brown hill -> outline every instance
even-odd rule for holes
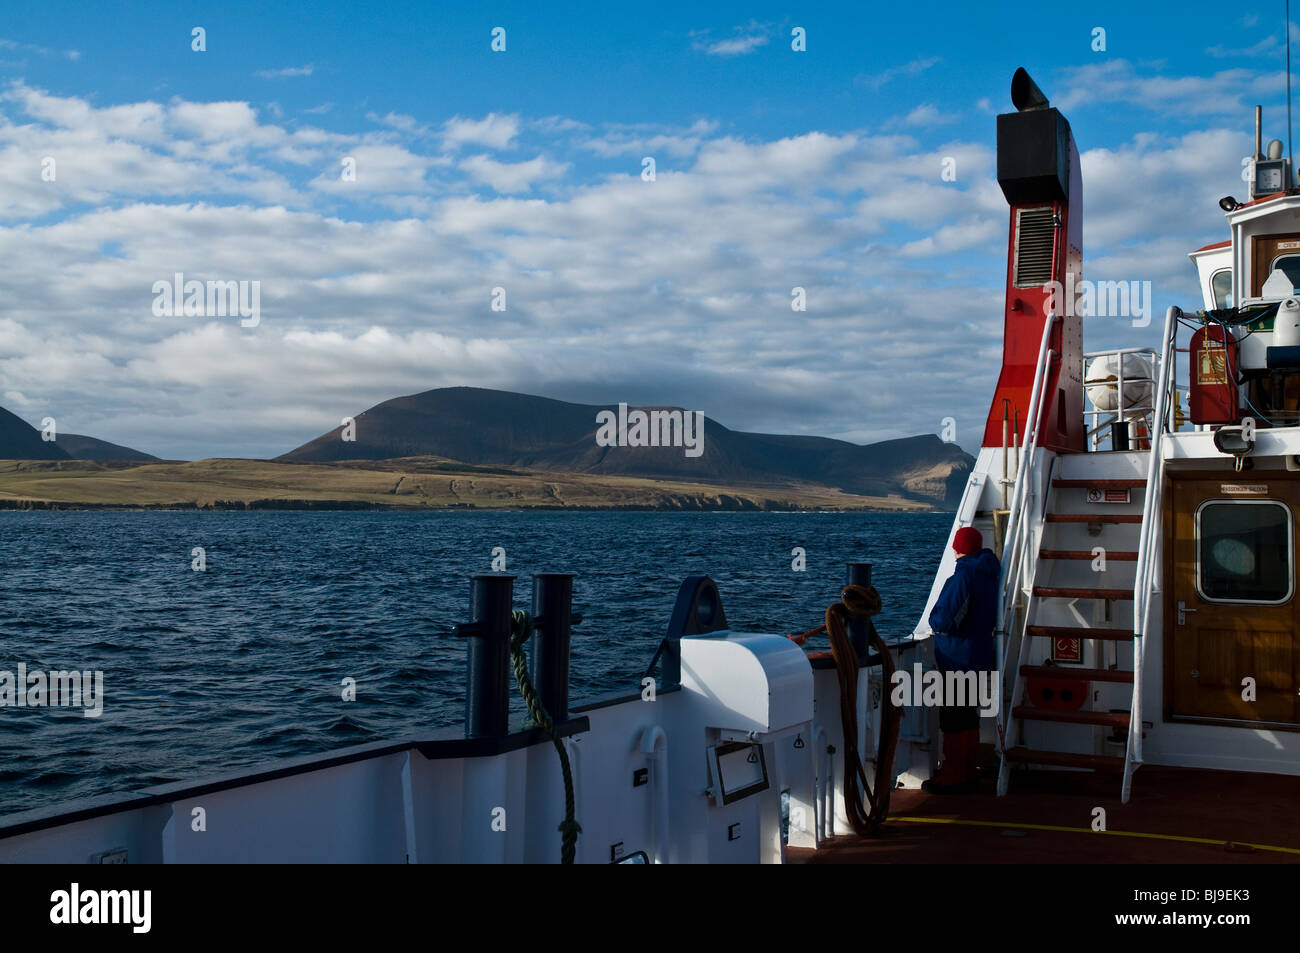
[[[725,485],[780,486],[793,483],[814,484],[869,496],[898,494],[940,506],[955,507],[974,459],[954,444],[946,444],[933,434],[862,445],[828,438],[739,432],[706,418],[702,455],[688,457],[682,447],[602,447],[596,443],[597,413],[618,407],[576,404],[528,395],[456,386],[388,400],[355,417],[355,440],[346,441],[341,426],[277,458],[279,462],[311,463],[434,456],[474,465],[503,465],[572,473],[611,475]]]

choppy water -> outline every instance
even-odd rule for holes
[[[493,546],[505,547],[520,609],[530,606],[532,572],[576,571],[574,608],[585,615],[572,644],[572,700],[635,688],[662,635],[681,579],[694,571],[714,576],[732,628],[782,633],[811,628],[837,594],[848,561],[870,561],[886,607],[875,623],[886,637],[910,632],[923,605],[952,518],[945,514],[603,513],[0,512],[0,670],[103,669],[105,696],[103,716],[86,719],[78,709],[0,707],[0,814],[226,770],[461,723],[464,703],[464,645],[448,631],[467,617],[470,573],[489,571]],[[342,701],[340,683],[347,676],[359,683],[356,702]],[[790,571],[794,546],[807,549],[807,572]],[[206,549],[206,572],[191,569],[191,550]]]

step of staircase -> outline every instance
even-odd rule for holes
[[[1128,683],[1133,683],[1133,672],[1129,670],[1072,667],[1026,665],[1020,665],[1020,674],[1026,677],[1041,677],[1045,678]]]
[[[1110,712],[1057,710],[1024,705],[1013,708],[1013,716],[1018,719],[1104,726],[1128,729],[1130,722],[1129,713],[1114,713]]]
[[[1025,630],[1027,636],[1053,638],[1074,638],[1116,641],[1133,641],[1133,632],[1128,629],[1104,628],[1085,628],[1060,626],[1028,625]]]
[[[1097,557],[1091,550],[1066,550],[1042,549],[1039,553],[1040,559],[1055,560],[1091,560]],[[1105,550],[1105,557],[1107,561],[1137,561],[1138,552],[1128,551],[1117,551]]]
[[[1035,596],[1049,598],[1100,599],[1117,601],[1134,600],[1134,594],[1133,589],[1105,589],[1035,586],[1033,592]]]
[[[1034,750],[1021,747],[1014,747],[1006,750],[1006,758],[1009,762],[1084,768],[1102,771],[1123,772],[1125,761],[1123,757]]]
[[[1071,513],[1050,513],[1045,516],[1045,522],[1051,523],[1114,524],[1140,524],[1142,520],[1142,514],[1112,513],[1080,514]]]
[[[1051,482],[1054,489],[1141,489],[1146,487],[1146,481],[1142,479],[1055,479]]]

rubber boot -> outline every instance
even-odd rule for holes
[[[966,768],[966,738],[969,732],[944,732],[943,737],[943,754],[938,775],[922,783],[922,790],[934,794],[958,793],[965,780],[964,776]]]
[[[922,783],[922,789],[928,793],[943,795],[954,795],[974,793],[978,788],[978,781],[972,770],[977,755],[978,729],[945,734],[943,743],[944,753],[938,777]]]

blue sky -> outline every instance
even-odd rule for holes
[[[1022,64],[1070,119],[1084,159],[1085,278],[1152,281],[1157,316],[1168,303],[1200,306],[1186,251],[1226,236],[1217,197],[1244,193],[1239,162],[1252,148],[1254,102],[1264,104],[1266,136],[1285,138],[1282,4],[1228,12],[1220,5],[1018,4],[890,9],[860,5],[484,5],[461,10],[425,5],[265,4],[8,4],[0,21],[0,254],[0,404],[20,415],[172,457],[276,455],[384,398],[452,384],[477,384],[594,403],[670,403],[700,410],[734,428],[837,436],[861,442],[937,430],[952,415],[961,445],[974,450],[999,362],[1006,209],[993,176],[995,113],[1008,110],[1009,77]],[[151,314],[152,284],[179,271],[192,278],[260,281],[262,322]],[[1153,343],[1156,331],[1104,318],[1086,326],[1086,345]],[[492,287],[508,290],[504,314],[487,307]],[[808,311],[789,310],[792,287],[807,289]],[[356,182],[339,179],[342,157],[356,159]],[[506,28],[506,52],[490,50],[492,28]],[[657,181],[641,180],[643,156],[656,158]],[[939,179],[943,158],[956,159],[956,182]],[[807,51],[791,51],[792,28],[806,30]],[[191,50],[193,27],[205,29],[206,51]],[[45,158],[57,161],[56,181],[41,180]]]

